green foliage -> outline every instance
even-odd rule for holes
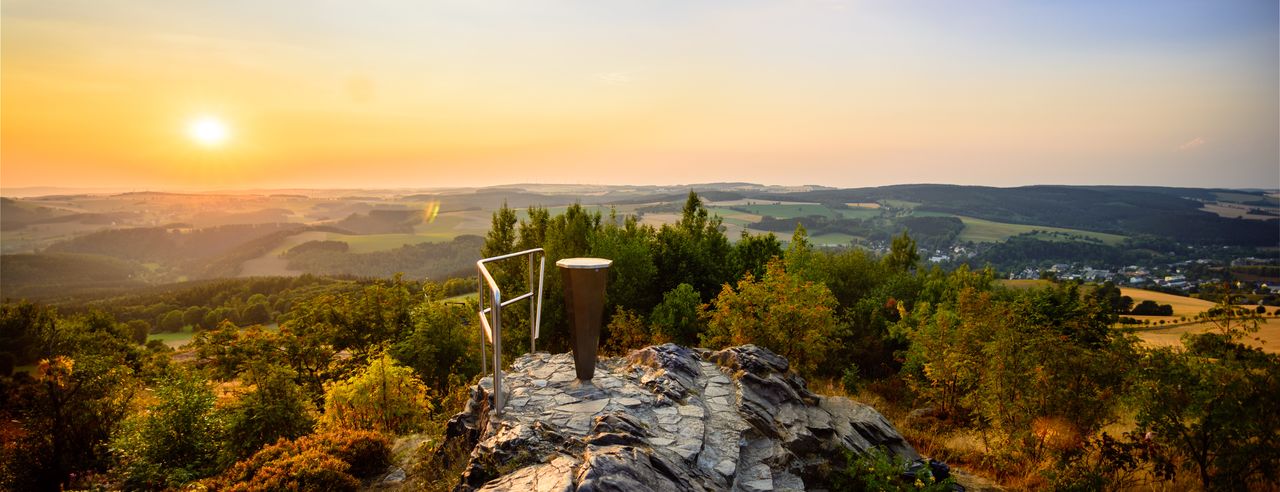
[[[633,350],[645,347],[655,342],[654,337],[642,319],[633,312],[622,308],[618,308],[605,330],[608,335],[601,350],[603,354],[618,355],[625,355]]]
[[[1155,349],[1142,360],[1135,397],[1138,432],[1151,432],[1159,446],[1151,458],[1155,465],[1173,474],[1178,470],[1193,473],[1206,490],[1246,489],[1276,483],[1280,466],[1280,415],[1274,410],[1280,407],[1280,357],[1247,347],[1239,341],[1257,329],[1256,313],[1231,306],[1228,294],[1210,317],[1219,332],[1183,338],[1185,350]]]
[[[923,305],[900,323],[910,341],[903,373],[917,395],[959,424],[972,423],[986,430],[987,442],[1008,459],[1030,464],[1050,455],[1078,448],[1083,441],[1113,419],[1129,383],[1130,361],[1136,357],[1133,337],[1110,331],[1106,323],[1111,308],[1080,294],[1074,284],[1054,288],[1002,294],[1006,299],[965,287],[954,304]]]
[[[732,265],[725,260],[730,258],[731,247],[721,230],[721,219],[717,216],[710,216],[700,198],[691,191],[684,206],[681,217],[676,223],[663,225],[657,232],[654,256],[658,272],[655,287],[658,292],[664,292],[677,287],[680,283],[688,283],[697,290],[701,298],[710,298],[718,293],[722,285],[735,279],[738,273],[731,271]]]
[[[138,344],[145,344],[152,327],[144,320],[139,320],[135,319],[126,323],[127,329],[131,340]]]
[[[196,372],[180,371],[161,382],[155,391],[155,403],[149,406],[145,412],[131,416],[112,439],[111,448],[117,462],[113,470],[126,488],[134,490],[156,490],[173,488],[215,472],[223,440],[223,425],[214,409],[215,397],[208,381]]]
[[[764,277],[766,264],[773,258],[783,256],[782,244],[772,232],[764,234],[751,235],[744,229],[738,241],[733,247],[733,272],[738,275],[749,272],[756,278]]]
[[[699,335],[705,330],[701,317],[702,304],[697,291],[690,284],[683,283],[663,294],[663,301],[655,306],[650,317],[656,335],[660,336],[665,340],[687,346],[698,343]]]
[[[829,274],[822,268],[821,257],[813,248],[808,239],[807,232],[803,225],[797,225],[785,255],[785,263],[787,271],[792,275],[798,278],[809,281],[824,282],[829,278]]]
[[[180,331],[183,328],[184,324],[183,318],[184,312],[179,310],[172,310],[165,315],[160,321],[157,327],[160,332],[165,332],[172,333]]]
[[[736,290],[727,285],[713,302],[707,332],[701,337],[704,345],[714,348],[746,344],[757,344],[786,357],[797,371],[803,374],[813,374],[825,364],[841,327],[835,316],[836,301],[825,285],[800,280],[789,275],[781,260],[774,260],[767,265],[766,276],[759,281],[748,275],[738,282]]]
[[[1173,312],[1172,306],[1168,304],[1161,305],[1152,300],[1144,300],[1132,308],[1129,314],[1138,315],[1172,316]]]
[[[904,229],[902,234],[894,238],[892,242],[889,254],[882,259],[885,265],[892,270],[905,272],[916,268],[920,258],[916,243]]]
[[[848,491],[882,491],[889,492],[902,491],[951,492],[954,483],[953,479],[936,480],[928,466],[919,469],[913,477],[903,474],[908,469],[903,459],[887,452],[881,448],[873,448],[864,454],[858,455],[848,451],[846,455],[847,467],[833,473],[831,478],[834,489]]]
[[[651,288],[657,269],[654,263],[652,242],[654,234],[653,227],[640,225],[634,216],[628,216],[619,225],[616,215],[612,215],[597,232],[589,237],[591,256],[612,259],[607,284],[606,298],[609,305],[633,310],[648,311],[657,302]]]
[[[369,431],[333,430],[319,434],[307,436],[294,440],[282,440],[264,448],[245,460],[238,462],[216,478],[205,481],[204,485],[212,489],[234,491],[321,490],[328,491],[357,490],[361,484],[360,479],[370,477],[386,468],[391,462],[391,444],[389,439],[381,434]]]
[[[441,392],[448,386],[451,376],[457,375],[469,380],[480,371],[476,348],[478,333],[471,321],[475,317],[475,304],[461,305],[427,301],[416,306],[411,314],[414,329],[407,336],[391,345],[390,354],[397,360],[411,368],[435,391]]]
[[[295,373],[290,369],[272,364],[257,363],[243,374],[243,382],[253,388],[225,409],[226,433],[226,450],[235,459],[245,458],[265,445],[273,443],[282,438],[293,439],[310,433],[315,423],[315,407],[295,382]]]
[[[428,399],[428,389],[410,368],[401,365],[389,355],[383,354],[372,359],[369,365],[346,380],[332,383],[326,386],[324,412],[320,423],[327,428],[341,428],[357,430],[369,430],[392,434],[402,434],[420,430],[434,407]]]
[[[0,488],[15,490],[56,490],[77,485],[73,476],[82,477],[105,471],[109,460],[102,443],[112,434],[126,414],[139,386],[137,375],[146,376],[155,366],[151,354],[141,351],[128,337],[122,326],[101,312],[61,319],[52,308],[25,303],[7,304],[0,310],[0,323],[12,347],[25,358],[34,358],[37,362],[32,379],[13,385],[0,385],[1,415],[13,424],[0,449]]]

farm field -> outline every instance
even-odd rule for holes
[[[825,206],[817,204],[793,204],[789,205],[777,204],[770,204],[766,205],[746,205],[735,207],[751,214],[762,216],[769,216],[781,219],[790,219],[811,216],[820,216],[830,218],[835,218],[839,215]]]
[[[1158,347],[1181,346],[1180,337],[1185,333],[1203,333],[1215,329],[1214,324],[1203,322],[1151,330],[1142,330],[1135,333],[1147,346]],[[1262,349],[1270,353],[1280,353],[1280,318],[1269,317],[1262,320],[1259,331],[1246,337],[1245,343]]]
[[[1261,207],[1232,204],[1210,203],[1205,203],[1202,209],[1226,218],[1242,218],[1252,220],[1267,220],[1279,218],[1277,215],[1266,215],[1250,214],[1249,211],[1256,208],[1274,213],[1280,209],[1272,207]]]
[[[965,216],[957,216],[965,225],[959,236],[959,240],[976,242],[999,242],[1004,241],[1013,236],[1034,231],[1059,232],[1097,239],[1108,244],[1117,244],[1124,240],[1124,236],[1072,229],[997,222]]]
[[[1158,319],[1175,319],[1182,316],[1192,317],[1213,307],[1215,303],[1204,300],[1141,289],[1121,287],[1121,295],[1133,298],[1135,306],[1145,300],[1151,300],[1159,304],[1170,304],[1173,309],[1173,317],[1137,317],[1141,319],[1146,318]]]
[[[996,280],[997,284],[1013,289],[1022,289],[1043,288],[1051,286],[1053,284],[1050,280],[1028,279],[1001,279]]]
[[[852,235],[840,233],[831,233],[827,234],[823,234],[809,237],[811,243],[821,246],[847,246],[857,237]],[[790,238],[782,238],[786,239]]]
[[[856,218],[860,219],[873,218],[880,216],[880,210],[877,208],[871,208],[855,207],[850,209],[837,210],[836,212],[843,218]]]

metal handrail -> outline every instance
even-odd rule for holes
[[[500,415],[505,402],[501,389],[501,349],[501,312],[503,307],[535,296],[533,288],[533,266],[535,254],[540,254],[536,298],[536,302],[530,301],[530,319],[531,323],[530,352],[534,352],[536,348],[536,340],[540,333],[540,321],[542,309],[542,298],[545,267],[545,252],[541,247],[518,252],[482,259],[476,262],[478,272],[479,306],[478,314],[482,336],[480,342],[482,365],[482,375],[488,372],[486,362],[485,339],[494,346],[493,357],[494,373],[493,378],[494,400],[494,411]],[[528,255],[529,291],[506,301],[502,301],[502,292],[496,281],[486,267],[487,263],[511,259]],[[490,307],[485,307],[485,288],[486,284],[490,292]]]

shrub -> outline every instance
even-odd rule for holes
[[[683,345],[689,345],[697,343],[699,334],[703,331],[700,318],[701,300],[697,291],[690,284],[682,283],[674,289],[663,294],[663,301],[653,308],[650,319],[655,331],[667,340]]]
[[[619,307],[607,327],[608,336],[601,353],[608,354],[624,355],[632,350],[642,348],[654,341],[642,319],[636,315],[634,311],[629,310]]]
[[[180,372],[163,380],[156,390],[156,402],[145,411],[126,420],[112,441],[111,447],[117,461],[114,471],[121,476],[122,484],[129,490],[172,488],[215,472],[222,428],[214,409],[215,396],[207,380],[195,372]]]
[[[374,358],[370,364],[349,379],[326,385],[325,408],[321,423],[328,428],[340,428],[375,431],[394,434],[410,433],[419,430],[433,409],[428,399],[428,389],[410,368],[401,365],[389,355],[383,354]]]
[[[954,483],[952,479],[936,480],[929,466],[920,467],[911,474],[906,473],[907,467],[902,458],[892,455],[878,447],[855,457],[851,451],[846,455],[848,464],[844,469],[838,470],[831,477],[834,490],[881,491],[905,491],[950,492]]]
[[[713,348],[753,343],[769,349],[788,359],[797,372],[808,375],[812,374],[825,364],[840,328],[835,316],[836,300],[825,285],[798,279],[787,274],[782,260],[774,259],[767,264],[765,277],[758,282],[749,274],[738,282],[737,291],[726,285],[714,301],[707,332],[702,336],[704,345]]]
[[[359,479],[369,477],[385,469],[390,463],[390,440],[383,435],[369,431],[336,430],[293,440],[283,439],[262,449],[250,457],[235,464],[221,475],[204,483],[210,489],[240,491],[311,490],[357,490],[360,486]]]
[[[227,447],[232,458],[239,459],[250,455],[265,445],[275,442],[281,438],[293,439],[310,433],[314,424],[314,407],[294,381],[295,374],[292,370],[280,366],[260,364],[244,374],[245,382],[253,385],[254,389],[240,398],[238,402],[227,408]]]

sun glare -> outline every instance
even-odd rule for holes
[[[195,142],[208,147],[213,147],[222,144],[229,136],[229,131],[227,126],[220,120],[214,117],[208,116],[201,116],[191,121],[188,126],[188,134]]]

